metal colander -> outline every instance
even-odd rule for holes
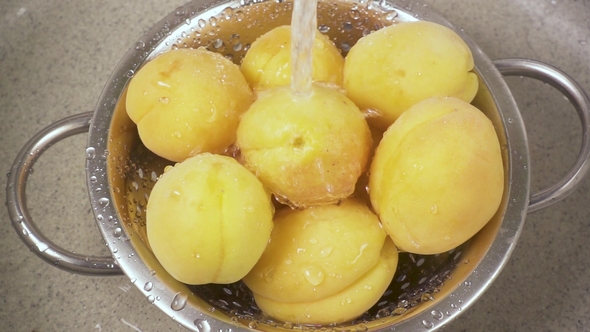
[[[430,330],[439,328],[456,317],[485,291],[506,263],[518,239],[527,211],[543,208],[563,198],[573,191],[588,170],[590,109],[587,96],[571,78],[550,66],[530,60],[509,59],[492,62],[465,33],[457,29],[426,5],[412,1],[320,1],[318,9],[318,29],[332,39],[344,55],[360,37],[384,26],[403,21],[428,20],[450,27],[463,38],[472,50],[480,88],[473,102],[494,124],[502,149],[505,178],[505,190],[500,208],[487,225],[468,242],[446,253],[435,255],[401,254],[394,279],[379,301],[363,315],[351,322],[335,325],[313,326],[273,320],[263,314],[256,305],[250,292],[243,284],[189,286],[176,281],[160,265],[150,250],[145,233],[145,210],[151,189],[166,165],[172,163],[153,154],[142,145],[135,126],[125,112],[125,91],[130,79],[143,64],[169,49],[202,46],[222,54],[238,63],[255,39],[276,26],[290,24],[292,2],[283,0],[212,2],[201,0],[181,6],[158,23],[135,44],[118,65],[105,87],[94,112],[75,115],[51,125],[32,138],[17,157],[9,178],[7,187],[8,207],[13,223],[22,240],[42,258],[59,267],[72,272],[95,275],[115,275],[124,273],[147,299],[184,327],[201,332],[252,329],[264,331],[293,330],[345,331],[392,330]],[[70,253],[54,245],[37,230],[26,208],[25,184],[31,167],[42,152],[54,142],[89,129],[87,168],[89,193],[97,224],[113,257],[91,257]],[[555,86],[565,94],[578,111],[584,130],[582,149],[575,164],[563,180],[538,194],[529,197],[530,174],[528,145],[522,118],[500,73],[535,77]]]

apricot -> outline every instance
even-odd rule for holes
[[[270,300],[289,303],[312,302],[324,299],[340,292],[351,285],[377,265],[386,235],[377,217],[366,205],[355,199],[347,199],[339,205],[329,205],[314,207],[303,210],[284,209],[277,212],[274,221],[275,225],[268,245],[258,262],[243,280],[248,287],[256,294]]]
[[[172,50],[160,55],[143,66],[131,80],[126,96],[126,106],[128,115],[137,125],[140,138],[144,145],[150,150],[161,157],[178,162],[202,152],[223,153],[235,140],[235,133],[241,114],[245,112],[254,99],[253,93],[237,66],[220,54],[200,49],[182,49]]]
[[[473,73],[474,63],[471,51],[464,41],[453,31],[441,25],[425,21],[399,23],[383,28],[360,39],[351,49],[345,59],[344,72],[344,87],[348,92],[348,96],[362,109],[371,109],[380,116],[367,119],[371,125],[384,129],[390,125],[407,109],[416,103],[429,97],[442,96],[453,96],[470,103],[478,89],[478,77]]]
[[[262,89],[280,86],[289,85],[291,81],[291,26],[279,26],[262,35],[253,43],[242,61],[241,70],[247,80],[254,89]],[[316,30],[312,53],[312,81],[332,83],[341,86],[342,82],[344,59],[332,41],[326,36]]]
[[[240,149],[243,164],[249,169],[282,201],[296,207],[302,207],[334,203],[347,197],[353,193],[358,178],[365,170],[371,146],[371,132],[362,114],[355,104],[338,91],[325,87],[314,85],[310,98],[296,99],[288,86],[265,90],[260,93],[257,99],[243,116],[237,130],[237,139],[236,144]]]
[[[371,165],[369,182],[371,202],[385,229],[400,250],[420,254],[434,254],[447,251],[465,242],[480,230],[495,214],[502,199],[504,184],[503,164],[499,141],[491,121],[477,108],[459,99],[450,97],[434,97],[423,101],[408,109],[385,133],[376,151]]]
[[[261,310],[271,317],[286,322],[295,322],[301,324],[335,324],[345,322],[357,318],[377,303],[391,282],[397,268],[398,260],[398,250],[388,236],[381,250],[381,255],[377,264],[353,283],[338,293],[316,301],[307,301],[294,303],[274,301],[254,293],[254,299]]]
[[[240,280],[251,270],[262,254],[270,237],[274,209],[270,200],[270,195],[256,177],[231,157],[203,153],[185,160],[166,171],[156,183],[149,197],[146,214],[147,234],[153,253],[164,268],[174,278],[187,284],[230,283]]]

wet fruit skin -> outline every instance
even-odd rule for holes
[[[427,98],[438,96],[450,96],[459,98],[470,103],[477,91],[479,83],[476,74],[472,72],[474,63],[470,49],[462,39],[453,31],[441,25],[425,21],[405,22],[386,27],[362,38],[352,47],[345,60],[344,71],[344,85],[349,97],[362,109],[373,109],[382,116],[367,119],[371,125],[385,130],[391,124],[407,109],[416,103]]]
[[[244,58],[241,65],[241,71],[255,90],[288,85],[291,81],[291,26],[280,26],[259,37],[251,46]],[[344,59],[332,41],[317,30],[312,51],[313,71],[312,80],[316,82],[327,82],[342,86]]]
[[[236,145],[240,148],[243,164],[255,174],[278,197],[293,206],[300,207],[334,203],[351,195],[360,174],[365,170],[371,145],[371,134],[363,115],[353,103],[338,91],[325,87],[314,85],[311,97],[296,101],[288,86],[265,90],[259,94],[257,99],[243,116],[238,128]]]
[[[378,263],[362,276],[340,292],[317,301],[307,301],[294,303],[274,301],[254,293],[256,304],[268,315],[276,319],[287,322],[296,322],[302,324],[336,324],[352,320],[361,315],[377,303],[384,293],[392,280],[398,265],[398,251],[389,236],[384,243]]]
[[[166,171],[156,183],[149,197],[146,214],[148,239],[153,252],[166,271],[176,279],[186,284],[230,283],[238,281],[248,273],[263,253],[270,236],[274,209],[270,200],[270,195],[256,177],[231,157],[203,153],[185,160]]]
[[[364,275],[378,263],[380,255],[386,236],[376,215],[363,203],[354,199],[347,199],[339,205],[327,205],[300,210],[284,209],[277,212],[274,220],[275,224],[268,246],[258,262],[243,281],[255,294],[274,301],[293,303],[302,302],[311,302],[324,299],[342,291]]]
[[[219,54],[200,48],[171,50],[157,57],[149,62],[137,72],[130,82],[126,96],[126,106],[129,117],[137,124],[140,137],[145,146],[156,154],[169,160],[178,162],[202,152],[223,153],[235,140],[235,132],[241,115],[247,109],[254,99],[254,94],[241,73],[238,66]]]
[[[504,183],[503,164],[499,141],[491,121],[477,108],[457,98],[445,97],[434,97],[418,103],[405,112],[385,133],[377,149],[371,165],[369,182],[371,202],[385,229],[400,250],[420,254],[435,254],[447,251],[465,242],[481,229],[497,211],[503,195]]]

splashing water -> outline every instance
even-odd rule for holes
[[[291,50],[292,66],[291,89],[296,98],[304,99],[309,97],[312,92],[312,47],[314,42],[317,24],[317,0],[296,0],[294,3],[291,24]]]

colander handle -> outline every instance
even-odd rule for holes
[[[590,169],[590,102],[588,96],[580,85],[572,78],[560,70],[550,65],[534,60],[518,58],[508,58],[492,61],[501,74],[507,76],[523,76],[536,79],[549,84],[561,92],[570,102],[574,107],[578,114],[582,127],[582,142],[580,150],[576,160],[574,164],[565,176],[555,184],[538,192],[531,195],[529,205],[528,211],[533,212],[547,207],[563,199],[576,190]]]
[[[8,212],[13,225],[21,239],[34,253],[47,262],[57,267],[67,271],[80,274],[101,276],[122,274],[121,270],[112,257],[100,257],[79,255],[66,250],[55,244],[43,235],[32,220],[26,202],[26,186],[29,174],[31,174],[33,166],[42,153],[55,143],[73,135],[88,132],[92,116],[92,112],[78,114],[64,118],[48,126],[39,132],[28,141],[18,154],[9,173],[6,191]]]

